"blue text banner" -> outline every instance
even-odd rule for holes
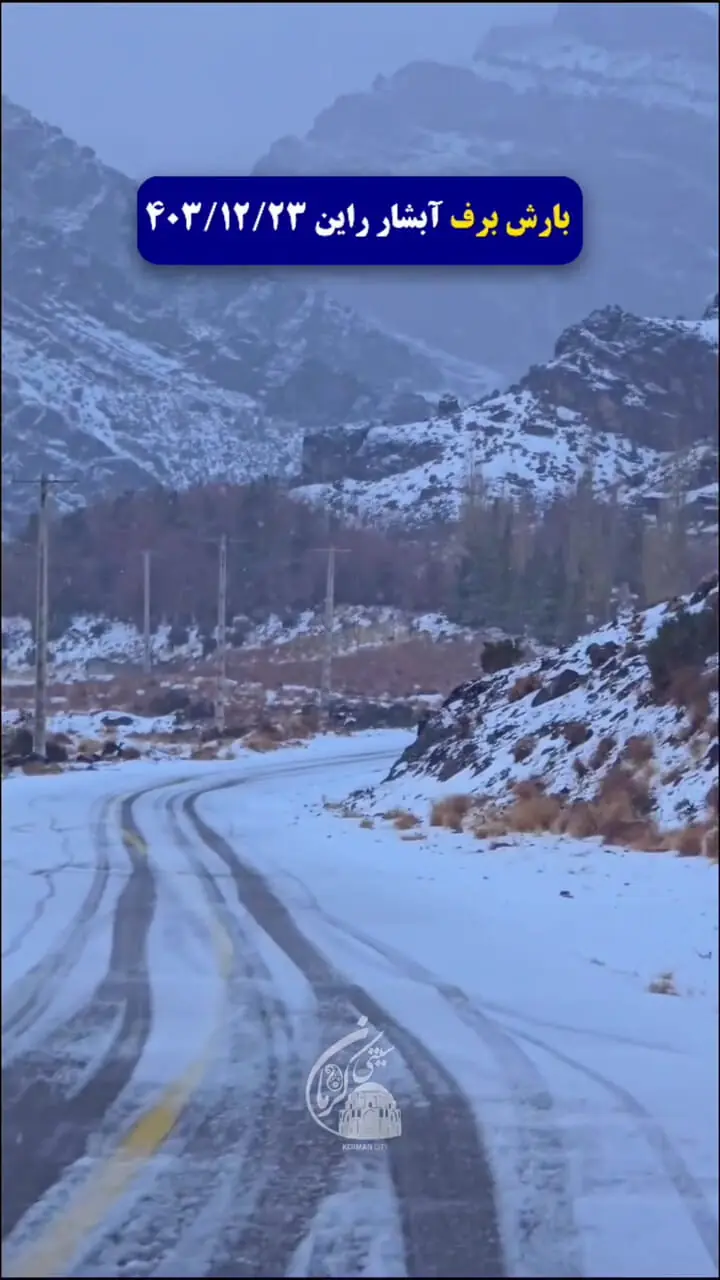
[[[352,266],[430,265],[481,266],[565,265],[577,259],[583,248],[583,197],[579,185],[569,177],[247,177],[157,177],[148,178],[139,188],[137,199],[137,245],[142,258],[155,265]]]

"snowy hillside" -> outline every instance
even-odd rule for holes
[[[54,491],[60,510],[75,507],[97,495],[159,483],[176,488],[218,479],[233,482],[297,467],[300,431],[381,411],[397,422],[416,416],[423,392],[433,405],[445,388],[469,399],[497,384],[498,375],[393,335],[318,291],[273,278],[224,273],[222,277],[152,271],[133,250],[134,183],[104,165],[95,155],[18,106],[3,100],[3,459],[7,477],[35,474],[43,467],[69,481]],[[27,486],[15,486],[5,492],[4,521],[15,527],[34,499]]]
[[[716,574],[691,596],[633,615],[628,612],[616,622],[540,659],[461,685],[426,722],[380,788],[356,801],[366,813],[401,807],[416,813],[425,802],[435,801],[435,824],[474,830],[477,835],[543,829],[582,837],[601,836],[609,843],[647,848],[662,847],[667,831],[682,829],[688,853],[717,851],[718,683],[718,582]]]
[[[49,645],[51,669],[56,677],[66,681],[85,679],[89,668],[107,663],[110,667],[142,664],[144,639],[135,624],[86,615],[75,617],[66,631]],[[424,638],[435,642],[478,639],[478,633],[450,622],[440,614],[412,615],[397,609],[377,606],[358,607],[338,605],[334,620],[334,653],[341,654],[416,638]],[[264,648],[282,651],[305,641],[314,642],[320,651],[325,632],[324,613],[304,610],[293,623],[286,623],[273,614],[262,624],[254,625],[247,619],[236,618],[229,628],[228,641],[231,647],[241,646],[243,654]],[[179,639],[177,629],[163,624],[151,636],[151,652],[154,665],[186,663],[204,657],[210,651],[206,640],[215,638],[203,636],[197,628],[181,628],[187,638]],[[8,675],[28,673],[32,667],[34,653],[31,620],[20,617],[2,617],[3,669]],[[486,629],[482,637],[493,640],[501,634],[495,630]]]
[[[471,469],[491,493],[528,494],[542,499],[572,487],[590,464],[600,491],[617,485],[622,501],[644,500],[650,506],[680,480],[688,501],[696,505],[700,522],[715,524],[717,507],[718,314],[716,297],[699,320],[644,319],[610,306],[565,331],[556,342],[552,360],[532,367],[516,385],[462,410],[448,401],[431,421],[397,426],[347,427],[306,437],[303,452],[303,484],[295,493],[314,502],[332,499],[342,511],[370,519],[420,524],[432,518],[454,517]]]
[[[491,30],[464,66],[419,62],[377,79],[369,91],[341,96],[319,115],[305,138],[281,138],[255,168],[261,173],[570,174],[587,190],[590,215],[586,252],[570,272],[470,273],[335,281],[318,275],[341,296],[406,331],[517,378],[532,361],[546,359],[557,332],[612,299],[627,310],[649,315],[692,313],[717,270],[717,111],[718,69],[716,20],[692,6],[668,3],[561,3],[549,23]]]

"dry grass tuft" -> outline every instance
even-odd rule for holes
[[[360,820],[359,826],[364,829],[374,829],[374,824],[373,820],[367,817],[365,817]]]
[[[584,744],[592,735],[592,731],[588,725],[581,721],[569,721],[562,726],[562,734],[569,747],[577,747]]]
[[[220,742],[208,742],[194,749],[189,758],[194,761],[202,761],[215,760],[219,758],[221,746]]]
[[[25,775],[32,776],[55,774],[59,774],[63,772],[61,765],[55,762],[49,763],[42,761],[29,761],[21,766],[22,771]]]
[[[638,766],[647,763],[654,757],[654,744],[652,738],[648,735],[633,735],[627,739],[622,754],[622,758],[630,763]]]
[[[473,805],[473,800],[471,796],[458,794],[449,796],[434,803],[431,810],[430,826],[445,828],[460,834],[464,828],[464,822]]]
[[[611,755],[617,744],[614,737],[607,735],[599,740],[588,762],[591,769],[596,770],[602,767]]]
[[[703,824],[693,823],[675,833],[671,846],[675,849],[680,856],[689,857],[702,856],[707,827]]]
[[[708,828],[704,837],[702,853],[712,863],[717,864],[719,860],[719,829],[716,821],[715,825]]]
[[[511,703],[518,701],[540,689],[542,682],[538,673],[532,673],[518,678],[510,689],[508,695],[508,701]]]
[[[395,817],[393,821],[393,826],[398,830],[404,831],[412,829],[421,825],[421,820],[415,815],[409,811],[400,811]]]
[[[242,745],[248,749],[260,753],[264,753],[278,750],[283,743],[267,733],[259,731],[251,731],[242,741]]]
[[[557,796],[547,795],[537,782],[515,785],[516,798],[508,811],[509,829],[516,832],[548,831],[554,829],[562,808],[562,802]]]
[[[533,753],[538,740],[533,736],[526,736],[516,742],[512,750],[513,757],[516,763],[521,763]]]

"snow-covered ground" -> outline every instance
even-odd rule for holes
[[[468,1098],[489,1150],[509,1276],[717,1276],[718,1120],[717,1116],[718,940],[717,868],[704,859],[627,852],[550,836],[478,841],[425,826],[398,830],[392,820],[351,818],[342,801],[350,790],[379,783],[410,737],[387,732],[333,740],[324,737],[270,759],[245,756],[228,764],[129,763],[118,771],[13,779],[3,784],[3,991],[5,1020],[31,997],[44,957],[51,956],[40,1012],[31,1027],[3,1040],[7,1058],[81,1008],[109,957],[113,908],[127,881],[127,859],[118,840],[107,845],[112,875],[102,911],[80,942],[75,917],[96,873],[100,822],[127,793],[142,791],[135,814],[158,891],[148,945],[154,1013],[152,1031],[119,1107],[126,1125],[172,1084],[185,1107],[213,1066],[250,1091],[254,1062],[246,1021],[252,978],[241,981],[244,1035],[233,1061],[221,1034],[223,971],[196,930],[209,917],[199,872],[213,872],[227,930],[245,920],[229,875],[183,820],[183,799],[202,787],[197,816],[261,874],[305,936],[349,982],[362,987],[436,1056]],[[3,1273],[79,1275],[203,1275],[224,1214],[241,1217],[248,1204],[231,1191],[243,1154],[228,1120],[228,1149],[215,1156],[210,1189],[192,1192],[193,1170],[169,1140],[150,1158],[135,1153],[108,1191],[102,1165],[111,1137],[95,1136],[92,1157],[73,1166],[11,1235]],[[404,1275],[399,1223],[385,1164],[346,1156],[334,1194],[323,1199],[288,1275]],[[283,1008],[296,1048],[304,1049],[314,1000],[300,969],[264,933],[258,938],[267,989]],[[312,1270],[310,1245],[330,1238],[334,1269]],[[151,1266],[142,1242],[157,1218],[152,1239],[163,1260]],[[309,1036],[305,1068],[309,1072],[317,1047]],[[82,1188],[94,1169],[94,1193]],[[84,963],[67,957],[79,945]]]

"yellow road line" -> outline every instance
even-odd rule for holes
[[[38,1244],[28,1250],[9,1266],[3,1264],[2,1275],[18,1280],[26,1280],[64,1276],[87,1235],[98,1226],[107,1213],[170,1134],[193,1093],[202,1080],[214,1056],[224,1021],[224,1001],[221,1001],[215,1027],[203,1052],[178,1079],[163,1092],[160,1099],[133,1127],[121,1141],[118,1148],[101,1169],[91,1172],[91,1185],[82,1188],[59,1219],[46,1231]],[[218,922],[213,922],[213,943],[219,970],[224,980],[228,978],[232,964],[233,950],[229,935]]]
[[[125,845],[130,847],[143,856],[148,856],[148,846],[142,837],[127,828],[123,828],[122,833],[122,838]]]

